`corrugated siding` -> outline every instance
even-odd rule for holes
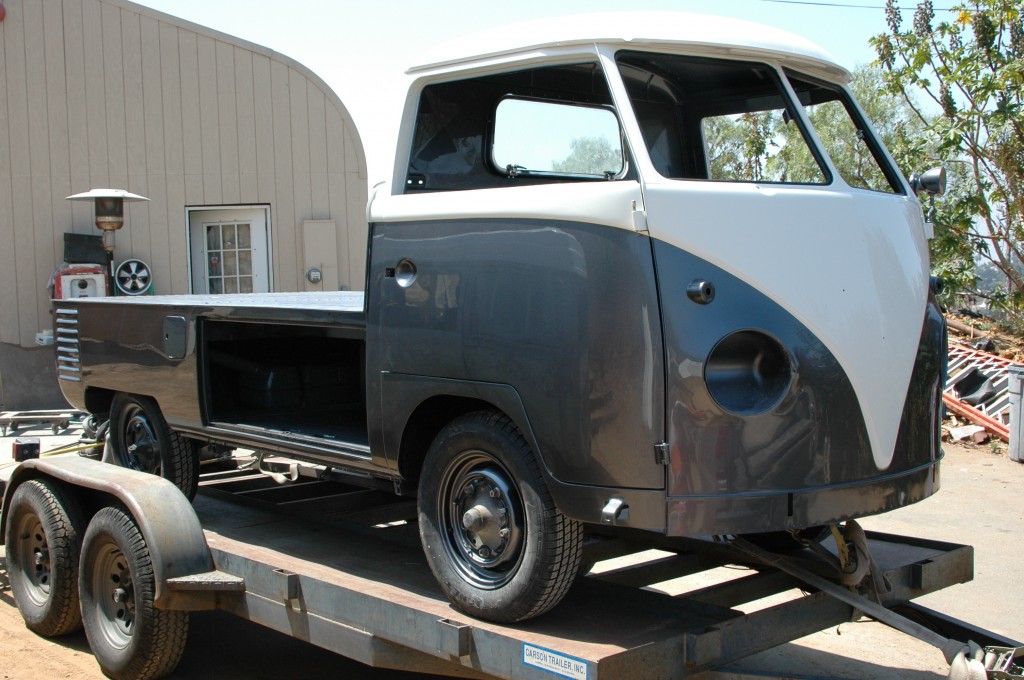
[[[125,227],[117,234],[115,259],[139,258],[152,264],[157,294],[189,292],[186,206],[270,204],[274,288],[281,291],[302,290],[302,237],[299,227],[304,220],[334,220],[338,226],[339,280],[353,290],[364,287],[366,228],[364,207],[367,199],[365,158],[349,114],[333,92],[301,65],[270,51],[120,0],[3,0],[7,12],[0,31],[0,342],[31,346],[37,331],[51,327],[46,282],[63,257],[63,233],[100,234],[93,225],[91,204],[64,201],[65,196],[99,187],[123,188],[152,200],[127,206]]]

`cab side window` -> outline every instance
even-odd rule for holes
[[[608,84],[598,64],[573,64],[500,74],[426,86],[421,93],[404,192],[461,190],[571,181],[606,181],[633,176],[625,151],[619,121],[612,107]]]

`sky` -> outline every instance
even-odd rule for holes
[[[408,82],[402,74],[434,46],[461,35],[536,19],[590,12],[633,10],[681,11],[741,18],[794,32],[821,45],[848,70],[871,62],[875,56],[868,39],[886,31],[884,0],[631,0],[628,5],[620,0],[518,0],[514,3],[473,0],[445,0],[438,2],[412,0],[134,0],[140,4],[270,48],[296,60],[315,72],[337,93],[354,118],[366,151],[371,181],[386,174]],[[953,0],[934,0],[937,21],[945,19]],[[905,24],[911,22],[915,0],[902,0]]]

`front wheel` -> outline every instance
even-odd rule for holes
[[[199,462],[196,441],[180,436],[168,426],[154,400],[148,397],[119,393],[114,398],[111,409],[110,430],[111,461],[120,466],[161,476],[172,482],[191,500],[195,495],[198,485]]]
[[[498,622],[515,622],[538,616],[555,606],[566,594],[576,575],[582,551],[582,525],[564,516],[556,507],[544,483],[538,463],[528,443],[509,419],[497,413],[475,412],[456,418],[437,435],[426,456],[418,490],[420,536],[429,566],[454,606],[475,617]]]
[[[188,628],[188,612],[161,610],[154,606],[155,580],[151,557],[145,540],[131,515],[121,507],[105,507],[94,516],[86,531],[82,550],[79,587],[84,628],[91,649],[105,675],[116,680],[147,680],[164,676],[176,667],[184,651]]]
[[[14,493],[8,510],[6,534],[8,571],[16,603],[28,628],[45,637],[54,637],[73,632],[81,628],[78,591],[78,576],[80,540],[86,521],[77,501],[57,483],[38,478],[21,484]]]

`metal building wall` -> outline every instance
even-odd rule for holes
[[[46,283],[53,269],[63,260],[63,233],[100,234],[93,225],[91,204],[66,202],[63,197],[98,187],[123,188],[152,200],[126,206],[126,226],[117,234],[115,259],[140,258],[153,266],[156,293],[189,292],[186,206],[265,204],[270,206],[274,289],[295,291],[302,288],[303,220],[334,220],[338,227],[339,282],[351,289],[361,289],[364,283],[367,185],[365,155],[350,115],[332,90],[307,68],[268,49],[120,0],[4,0],[7,15],[0,25],[0,350],[33,347],[36,332],[51,327]],[[9,394],[3,396],[3,408],[13,408]],[[0,388],[16,376],[0,375]],[[11,362],[0,359],[0,373]]]

